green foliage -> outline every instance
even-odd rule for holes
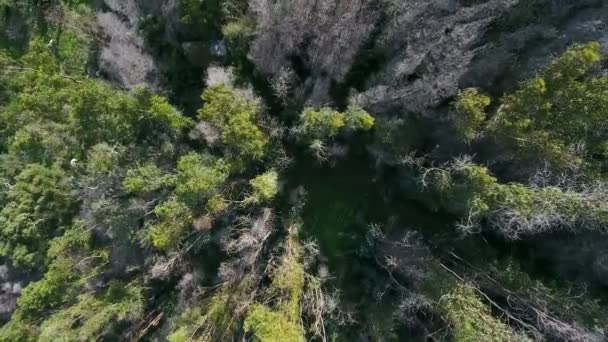
[[[345,113],[346,125],[349,129],[354,130],[361,130],[366,131],[372,129],[374,125],[375,121],[374,117],[361,108],[357,106],[350,106]]]
[[[230,171],[230,166],[222,159],[218,159],[210,155],[206,154],[189,153],[180,159],[177,166],[178,173],[175,191],[179,197],[188,203],[194,206],[215,193],[226,180]]]
[[[228,204],[224,197],[223,196],[219,194],[215,194],[210,197],[205,206],[206,211],[210,214],[212,215],[217,214],[222,212],[228,208]]]
[[[374,118],[365,111],[359,107],[351,106],[343,113],[337,111],[327,107],[318,109],[310,108],[305,108],[301,114],[299,120],[299,124],[294,130],[296,137],[306,143],[319,159],[323,160],[327,158],[326,144],[327,140],[333,139],[341,132],[347,131],[370,130],[373,126],[375,122]]]
[[[446,320],[449,322],[455,338],[456,342],[485,341],[508,342],[517,342],[530,341],[526,337],[518,335],[511,331],[508,326],[496,318],[492,317],[490,309],[476,296],[474,288],[469,285],[460,285],[451,292],[443,296],[439,303],[439,309]]]
[[[77,134],[80,138],[82,144],[86,149],[100,142],[124,144],[135,139],[136,134],[135,127],[140,115],[136,100],[126,93],[115,90],[103,82],[89,81],[79,86],[70,105],[69,117],[72,124],[77,130]]]
[[[250,310],[244,324],[244,331],[253,333],[254,341],[265,342],[297,342],[305,340],[301,328],[298,324],[288,320],[279,312],[272,312],[269,308],[262,305],[254,305]]]
[[[25,163],[19,158],[11,154],[0,154],[0,206],[2,207],[6,206],[8,200],[7,196],[10,189],[10,184],[16,175],[20,173],[23,169],[26,163]]]
[[[498,182],[496,178],[492,176],[487,168],[473,164],[468,164],[460,165],[451,170],[440,170],[433,174],[432,182],[440,194],[443,206],[450,212],[462,216],[466,216],[469,212],[473,212],[475,216],[484,216],[490,209],[491,201],[491,197],[498,186]]]
[[[70,285],[75,279],[76,274],[72,270],[73,264],[67,260],[61,259],[51,265],[49,269],[45,274],[43,279],[31,284],[24,288],[18,302],[18,310],[15,314],[15,319],[21,321],[30,321],[34,319],[42,317],[51,310],[60,306],[69,297],[69,293],[72,289]]]
[[[227,39],[233,41],[246,39],[252,35],[253,35],[255,28],[255,22],[247,17],[242,17],[235,20],[229,22],[222,26],[222,35]]]
[[[119,145],[115,146],[111,146],[106,143],[99,143],[101,144],[94,145],[88,152],[86,168],[89,175],[103,174],[107,174],[111,173],[119,167],[120,160],[124,153],[124,148]]]
[[[40,162],[57,159],[70,159],[99,143],[119,144],[126,145],[138,139],[158,133],[168,132],[176,135],[193,123],[190,119],[183,116],[163,98],[142,89],[137,89],[134,94],[115,89],[104,82],[79,76],[69,76],[63,73],[60,60],[53,55],[41,40],[33,40],[30,51],[18,60],[5,59],[7,66],[1,71],[11,94],[16,94],[0,112],[3,124],[0,128],[0,136],[9,143],[12,152],[25,155],[33,161]]]
[[[294,236],[289,236],[287,242],[285,252],[276,268],[273,272],[270,290],[276,297],[275,310],[267,306],[257,304],[250,307],[244,322],[244,330],[253,334],[255,341],[304,341],[304,333],[301,323],[301,306],[300,302],[305,284],[304,270],[301,261],[301,248]]]
[[[201,36],[207,40],[219,37],[212,37],[213,34],[220,33],[222,27],[228,23],[237,21],[240,17],[244,20],[252,21],[251,19],[243,17],[247,7],[246,1],[240,0],[211,0],[203,2],[195,0],[179,0],[179,5],[182,23],[188,30],[189,34],[194,35]]]
[[[149,231],[149,235],[152,245],[157,248],[164,250],[168,250],[178,244],[193,222],[193,216],[188,206],[174,198],[172,198],[167,201],[157,206],[154,210],[155,215],[157,215],[159,221],[151,226]]]
[[[38,164],[29,164],[15,179],[15,184],[11,185],[7,195],[8,204],[0,212],[0,255],[7,257],[16,265],[28,267],[41,267],[44,263],[46,251],[48,247],[48,241],[59,234],[63,226],[68,225],[74,212],[75,201],[71,194],[67,177],[61,170],[56,167],[47,168]]]
[[[442,207],[451,213],[464,219],[460,227],[466,234],[479,229],[482,220],[487,220],[491,227],[510,238],[520,238],[520,234],[535,234],[565,227],[573,229],[581,226],[590,229],[603,230],[608,218],[605,212],[604,195],[601,189],[596,193],[565,190],[553,186],[541,187],[531,187],[518,183],[500,184],[487,168],[461,160],[446,168],[429,169],[423,176],[422,183],[432,184],[439,197]]]
[[[151,163],[147,163],[136,168],[128,170],[126,177],[123,182],[123,188],[128,192],[137,194],[153,192],[158,190],[164,187],[172,185],[174,182],[174,177],[166,174],[155,165]]]
[[[346,124],[346,116],[342,113],[326,107],[324,107],[319,109],[307,108],[303,111],[300,117],[301,127],[305,135],[311,138],[321,139],[334,137]]]
[[[150,100],[150,112],[152,117],[160,122],[166,123],[171,129],[178,132],[192,125],[192,120],[189,118],[184,116],[171,105],[170,105],[166,99],[157,95],[153,95]]]
[[[604,131],[598,128],[608,119],[608,97],[606,93],[608,89],[608,76],[589,76],[590,71],[601,59],[600,45],[594,41],[583,45],[576,45],[558,58],[537,77],[524,83],[520,89],[503,97],[502,104],[488,130],[501,138],[518,152],[519,156],[530,162],[537,163],[539,157],[548,161],[556,168],[565,168],[584,164],[588,167],[595,167],[589,151],[597,151],[606,140]],[[582,143],[586,146],[587,152],[582,155],[573,152],[572,145]]]
[[[74,32],[67,31],[58,35],[58,41],[56,42],[59,60],[63,71],[68,74],[79,74],[84,75],[86,72],[86,68],[89,58],[89,48],[90,40],[82,35],[78,35]],[[74,13],[74,15],[79,15],[81,20],[85,20],[85,15],[87,20],[94,20],[93,13],[79,14]],[[71,16],[71,13],[67,15]]]
[[[462,136],[465,141],[469,141],[475,138],[482,129],[486,119],[485,109],[490,105],[491,99],[487,96],[482,94],[478,89],[471,88],[460,92],[457,97],[455,104],[456,112],[457,110],[456,127],[458,133]]]
[[[540,307],[546,307],[547,311],[554,312],[564,319],[581,323],[590,328],[600,327],[608,321],[608,309],[599,300],[595,299],[585,290],[580,289],[580,293],[572,294],[575,284],[564,283],[560,281],[547,282],[540,279],[536,279],[524,271],[516,260],[508,260],[505,262],[492,266],[493,277],[499,281],[504,286],[515,293]]]
[[[37,341],[37,332],[36,327],[33,326],[14,319],[5,324],[0,330],[0,340],[5,341],[33,342]]]
[[[264,155],[269,139],[267,135],[262,130],[258,122],[260,114],[259,104],[255,101],[249,100],[238,94],[235,90],[224,84],[220,84],[206,89],[202,96],[202,98],[205,104],[199,112],[200,119],[207,121],[221,130],[221,142],[225,144],[236,156],[258,159]]]
[[[287,241],[286,250],[277,268],[274,270],[272,282],[271,291],[277,291],[283,295],[278,301],[276,305],[279,311],[286,320],[295,324],[299,322],[301,310],[300,303],[305,283],[305,274],[303,266],[301,262],[301,248],[295,236],[290,236]]]
[[[57,124],[66,122],[65,106],[69,101],[74,82],[61,76],[58,62],[41,40],[37,39],[31,42],[29,52],[18,60],[7,58],[3,60],[4,66],[1,71],[3,84],[10,96],[8,104],[0,113],[3,123],[1,128],[5,139],[12,136],[17,130],[32,123],[48,120]]]
[[[177,134],[193,125],[193,120],[185,116],[169,103],[166,98],[154,94],[147,88],[140,87],[135,89],[134,95],[140,103],[140,106],[144,108],[148,108],[149,118],[150,119],[168,128],[168,130]]]
[[[167,342],[181,342],[189,340],[197,331],[194,331],[199,324],[199,322],[203,320],[203,313],[201,308],[197,307],[184,310],[180,316],[174,324],[174,329],[171,334],[167,338]]]
[[[279,190],[278,177],[278,173],[273,170],[264,173],[256,177],[250,181],[250,183],[253,189],[253,193],[246,199],[246,202],[257,203],[264,203],[270,201],[275,197]]]
[[[27,281],[11,320],[0,329],[0,341],[101,341],[123,339],[186,341],[305,341],[307,333],[349,340],[361,335],[361,326],[372,339],[416,339],[400,332],[427,334],[432,331],[451,333],[456,341],[524,341],[492,311],[472,285],[460,285],[431,254],[446,244],[455,251],[481,240],[474,236],[446,241],[444,227],[458,217],[464,233],[489,228],[510,239],[563,227],[577,233],[580,227],[602,230],[608,225],[608,196],[600,185],[539,186],[508,182],[500,162],[494,172],[465,158],[441,165],[451,148],[437,139],[435,121],[418,117],[420,113],[396,114],[382,111],[376,118],[356,105],[340,111],[329,108],[304,108],[294,124],[289,116],[300,101],[266,98],[275,115],[267,117],[261,100],[248,89],[237,88],[233,82],[250,81],[263,96],[274,92],[244,57],[256,35],[255,8],[246,0],[177,0],[176,7],[180,19],[147,16],[139,19],[141,33],[158,46],[156,57],[169,57],[168,82],[186,90],[196,88],[206,57],[173,53],[186,41],[203,50],[226,42],[227,48],[221,62],[239,71],[229,84],[212,85],[222,78],[211,75],[197,119],[206,121],[187,138],[183,135],[195,125],[165,98],[144,87],[127,92],[91,76],[100,44],[94,19],[96,9],[85,0],[35,1],[0,1],[0,46],[14,45],[0,54],[0,263],[7,263],[9,280],[23,272]],[[574,46],[534,78],[492,105],[489,97],[477,89],[462,90],[455,101],[457,133],[467,142],[482,136],[499,143],[501,150],[518,162],[529,162],[536,169],[539,161],[548,161],[557,168],[583,167],[594,180],[600,182],[608,153],[608,139],[605,135],[608,81],[598,70],[601,60],[599,43]],[[515,294],[587,329],[601,329],[607,319],[600,301],[591,294],[572,299],[567,292],[569,283],[540,281],[514,266],[494,270],[493,278]],[[329,155],[357,132],[374,130],[373,150],[377,168],[370,170],[366,153],[329,168],[308,168],[309,159],[300,160],[284,183],[289,191],[302,183],[289,199],[292,210],[281,205],[279,175],[300,150],[282,135],[288,129],[298,142],[313,147],[323,156]],[[434,248],[411,254],[413,267],[424,265],[420,278],[410,277],[400,256],[414,249],[407,239],[392,242],[388,239],[399,236],[402,223],[418,227]],[[260,206],[269,206],[262,217],[288,225],[282,233],[267,235],[258,223],[245,228]],[[326,291],[326,284],[344,291],[345,308],[364,308],[358,325],[340,325],[351,318]],[[438,203],[438,219],[400,201],[407,195]],[[413,172],[421,172],[422,193],[399,193],[394,176],[410,185]],[[384,222],[387,235],[360,248],[370,222]],[[505,244],[494,245],[495,238],[484,240],[479,255],[510,253]],[[7,20],[24,22],[23,48],[6,36],[17,31]],[[171,100],[190,104],[190,94],[174,88]],[[373,40],[358,49],[356,58],[366,64]],[[297,62],[295,72],[283,71],[285,78],[306,78]],[[305,234],[319,241],[317,259],[314,243],[299,245]],[[336,94],[352,86],[353,77],[348,75]],[[339,277],[321,277],[325,265]],[[294,80],[275,93],[288,94]],[[425,164],[413,156],[429,152]],[[210,144],[207,150],[196,140],[202,137]],[[454,268],[467,274],[466,262]],[[404,170],[406,164],[419,169]]]
[[[66,230],[62,236],[51,240],[47,254],[49,259],[53,260],[65,257],[69,257],[83,251],[90,251],[92,248],[92,235],[91,231],[85,228],[81,222],[77,221],[73,226]]]
[[[65,164],[72,157],[78,154],[78,142],[71,133],[68,126],[51,122],[32,122],[17,130],[14,135],[10,140],[8,147],[8,152],[21,157],[25,161],[32,163],[50,164],[55,161]]]
[[[179,0],[179,6],[182,14],[181,21],[188,26],[200,26],[198,25],[206,26],[215,25],[214,20],[215,22],[213,15],[218,16],[221,12],[218,1],[210,1],[203,4],[199,1],[195,0]]]
[[[579,79],[587,74],[592,67],[596,65],[601,59],[601,46],[599,42],[590,42],[585,44],[575,45],[554,61],[550,65],[543,73],[544,76],[550,88],[555,87],[559,87],[572,81]]]
[[[89,294],[80,295],[76,304],[61,310],[55,313],[41,325],[40,340],[68,341],[91,341],[101,339],[104,334],[111,333],[113,324],[125,320],[133,320],[143,318],[143,290],[140,284],[134,283],[126,284],[114,282],[109,285],[107,291],[100,297]]]
[[[421,125],[420,120],[413,114],[407,113],[402,115],[398,115],[390,118],[380,117],[375,122],[376,129],[374,130],[375,138],[375,142],[386,152],[384,158],[389,162],[396,162],[402,156],[410,153],[424,143],[424,133],[427,128]]]
[[[98,265],[103,265],[107,260],[107,254],[102,251],[93,252],[92,247],[92,239],[91,232],[83,227],[81,223],[76,223],[61,236],[52,240],[49,245],[48,252],[48,258],[52,262],[41,280],[32,283],[24,288],[18,302],[18,308],[13,317],[16,324],[26,325],[35,320],[42,318],[51,310],[55,309],[73,297],[77,288],[83,285],[78,278],[83,275],[89,276],[96,273]],[[75,267],[85,259],[93,261],[90,270]]]
[[[325,139],[334,137],[343,129],[354,130],[370,130],[374,124],[374,118],[360,107],[351,106],[344,114],[330,108],[324,107],[319,109],[307,108],[303,111],[300,117],[300,129],[304,135],[310,139]]]
[[[203,308],[197,307],[191,308],[184,311],[174,324],[172,333],[166,338],[170,342],[181,342],[190,340],[203,342],[207,342],[228,339],[234,334],[233,330],[236,324],[233,311],[233,303],[231,303],[231,297],[238,293],[238,289],[233,291],[237,293],[229,293],[225,290],[220,290],[209,299],[203,306]]]

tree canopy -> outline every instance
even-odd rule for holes
[[[608,79],[604,45],[578,38],[599,35],[601,19],[586,26],[570,24],[567,11],[547,19],[531,18],[538,13],[585,9],[585,18],[603,14],[608,8],[596,1],[581,0],[577,5],[548,2],[463,1],[430,6],[424,1],[348,1],[162,0],[153,2],[108,0],[0,1],[0,341],[461,341],[605,341],[608,330],[608,234],[608,185],[606,181],[608,150]],[[541,34],[548,21],[565,21],[569,29]],[[490,52],[505,49],[500,58]]]

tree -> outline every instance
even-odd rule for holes
[[[367,131],[372,129],[374,125],[375,121],[374,117],[362,108],[357,106],[349,106],[345,113],[346,124],[347,128],[355,131],[358,130]]]
[[[191,226],[193,222],[193,216],[188,206],[174,198],[172,198],[167,201],[159,205],[154,209],[154,213],[158,218],[158,222],[150,226],[149,233],[149,237],[153,246],[162,250],[168,250],[178,244],[187,231]]]
[[[443,296],[439,302],[439,308],[443,315],[449,323],[454,334],[455,341],[459,342],[478,341],[515,342],[532,341],[525,336],[519,335],[510,330],[508,326],[496,318],[492,317],[490,309],[476,296],[475,291],[473,287],[465,284],[457,286],[453,291]]]
[[[486,119],[485,109],[491,104],[491,98],[483,94],[477,88],[470,88],[463,91],[459,92],[456,99],[455,106],[457,116],[456,119],[456,127],[457,131],[466,142],[470,141],[477,137],[482,129]]]
[[[134,91],[134,95],[139,102],[140,107],[147,109],[147,118],[152,129],[156,128],[158,131],[159,127],[154,127],[154,124],[165,126],[160,128],[170,132],[177,136],[183,131],[193,125],[193,120],[185,116],[173,106],[169,103],[167,99],[161,96],[154,94],[150,89],[142,87],[137,87]]]
[[[225,182],[228,177],[231,167],[227,162],[222,159],[218,159],[210,155],[206,154],[189,153],[180,158],[177,167],[178,174],[176,182],[175,193],[184,201],[194,206],[208,198],[219,190],[220,186]]]
[[[199,112],[199,118],[209,122],[221,130],[221,142],[226,145],[230,152],[238,156],[256,159],[261,158],[264,154],[269,139],[266,133],[264,133],[259,125],[258,121],[260,114],[259,104],[255,101],[249,100],[239,95],[235,90],[224,84],[220,84],[206,89],[202,96],[202,98],[205,104]]]
[[[86,149],[100,142],[125,144],[135,139],[136,133],[135,126],[140,116],[137,101],[126,93],[115,90],[105,83],[96,81],[89,81],[79,86],[78,91],[73,93],[73,97],[70,106],[70,120],[80,139],[82,146]]]
[[[487,128],[487,133],[492,134],[514,150],[519,158],[527,163],[538,164],[538,158],[548,161],[554,169],[564,169],[583,166],[587,171],[597,172],[602,159],[597,160],[597,151],[602,151],[606,138],[606,132],[602,125],[608,118],[608,97],[606,93],[608,89],[608,76],[594,76],[591,72],[601,59],[601,46],[596,41],[582,45],[575,45],[555,60],[535,78],[526,82],[516,91],[503,97],[500,106]]]
[[[120,166],[121,157],[124,157],[125,148],[119,145],[111,146],[106,143],[102,143],[95,145],[88,151],[86,168],[89,175],[104,175],[114,173]]]
[[[128,170],[125,178],[123,182],[123,187],[128,193],[142,194],[156,191],[164,187],[171,186],[175,183],[175,178],[171,175],[166,174],[155,165],[151,163],[148,163],[132,169]]]
[[[126,284],[114,281],[110,284],[105,292],[99,296],[84,294],[79,296],[77,302],[73,305],[60,310],[44,321],[40,328],[40,339],[52,339],[70,341],[83,341],[100,340],[103,336],[113,333],[112,328],[122,321],[134,320],[142,318],[144,311],[144,304],[143,289],[136,281]]]
[[[69,125],[50,122],[32,122],[17,130],[9,142],[8,152],[18,156],[25,161],[32,163],[39,163],[49,165],[55,162],[66,164],[73,156],[77,156],[79,152],[77,148],[78,140],[71,134]]]
[[[329,139],[334,137],[343,130],[355,131],[360,130],[366,131],[371,129],[374,124],[374,118],[364,110],[358,107],[352,106],[344,113],[325,107],[319,109],[305,108],[300,117],[300,124],[297,129],[301,132],[301,134],[309,140],[317,139],[322,140]]]
[[[582,190],[563,188],[555,186],[529,186],[519,183],[502,184],[487,168],[472,163],[469,159],[462,158],[442,167],[423,169],[420,181],[423,186],[431,187],[438,195],[442,207],[450,213],[462,217],[458,227],[463,233],[473,233],[485,226],[492,228],[497,232],[510,239],[518,239],[525,235],[538,234],[558,229],[565,229],[575,231],[586,229],[604,231],[607,220],[605,200],[608,194],[603,186],[585,188]]]
[[[278,178],[278,174],[275,170],[271,170],[254,178],[250,182],[253,189],[253,193],[244,201],[258,204],[270,201],[275,197],[279,190]]]
[[[51,240],[47,255],[50,265],[43,278],[30,284],[24,288],[18,301],[18,306],[10,323],[0,329],[0,340],[37,340],[40,326],[36,323],[49,317],[54,310],[58,310],[61,306],[72,301],[85,284],[86,280],[98,274],[108,260],[108,254],[102,250],[94,250],[91,231],[85,228],[81,222],[76,222],[63,235]]]
[[[308,108],[303,111],[300,117],[300,126],[304,135],[312,139],[322,139],[335,137],[342,128],[346,126],[346,117],[344,114],[326,107],[318,109]]]
[[[264,342],[277,342],[281,341],[290,342],[299,342],[304,341],[304,337],[300,328],[297,323],[289,322],[282,313],[272,311],[267,307],[259,304],[251,307],[244,324],[244,328],[246,332],[252,332],[255,341]]]
[[[185,310],[176,321],[174,325],[173,330],[166,340],[172,342],[182,342],[182,341],[195,338],[201,341],[213,341],[231,337],[235,335],[234,331],[237,327],[235,309],[242,304],[234,301],[242,297],[242,293],[236,289],[231,289],[232,293],[225,289],[220,289],[200,307],[194,307]]]
[[[301,306],[300,301],[303,294],[305,283],[305,273],[301,260],[301,247],[292,235],[287,240],[284,254],[272,273],[272,284],[270,289],[271,293],[278,296],[274,305],[274,309],[265,305],[255,304],[250,307],[244,322],[244,330],[251,333],[256,341],[264,342],[283,341],[297,342],[304,341],[304,332],[300,324],[301,316]]]
[[[305,108],[301,114],[299,120],[299,125],[293,128],[292,131],[298,139],[304,142],[315,154],[318,159],[325,160],[331,155],[339,155],[343,153],[340,146],[332,146],[329,144],[339,133],[343,132],[366,131],[371,129],[375,122],[374,118],[362,108],[355,106],[350,106],[346,112],[342,113],[327,107],[323,107],[319,109],[309,108]]]
[[[11,185],[7,195],[8,204],[0,212],[0,255],[7,257],[16,265],[35,268],[42,267],[45,262],[45,256],[49,240],[59,235],[64,227],[70,224],[75,207],[76,202],[71,193],[69,184],[65,173],[55,166],[49,168],[38,164],[29,164],[15,179],[15,184]]]

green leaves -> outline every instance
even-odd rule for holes
[[[38,164],[30,164],[17,176],[7,195],[8,204],[0,212],[0,255],[7,257],[17,265],[31,267],[40,267],[44,264],[45,256],[49,240],[60,233],[63,226],[68,225],[74,212],[75,199],[72,197],[66,175],[56,167],[48,168]]]
[[[356,106],[350,106],[345,113],[346,125],[349,129],[354,130],[361,130],[366,131],[372,129],[375,123],[375,119],[370,114],[360,107]]]
[[[449,323],[454,334],[455,341],[459,342],[480,341],[513,342],[519,342],[530,341],[526,337],[518,335],[511,331],[507,325],[499,320],[493,317],[490,308],[483,303],[476,295],[473,287],[465,284],[457,286],[452,292],[443,296],[439,302],[439,308],[445,318]]]
[[[250,183],[253,189],[253,193],[245,201],[259,204],[270,201],[275,197],[279,190],[278,177],[278,173],[272,170],[258,176],[250,181]]]
[[[149,237],[153,246],[163,250],[167,250],[179,243],[181,239],[193,222],[193,216],[188,206],[174,198],[172,198],[161,204],[154,209],[154,213],[158,216],[158,222],[151,226],[149,232]]]
[[[107,333],[115,323],[125,320],[142,318],[144,311],[144,300],[142,287],[136,282],[128,284],[113,282],[109,286],[105,293],[100,296],[95,296],[91,294],[84,294],[79,297],[77,303],[55,313],[41,325],[40,339],[50,339],[64,341],[85,341],[98,340],[103,333]]]
[[[192,205],[199,203],[214,193],[226,180],[229,174],[230,169],[230,165],[223,160],[215,158],[210,155],[202,155],[195,153],[189,153],[181,158],[178,163],[177,168],[178,173],[175,191],[180,198]]]
[[[538,187],[515,183],[501,184],[486,167],[476,165],[469,161],[458,160],[448,166],[426,170],[421,180],[423,184],[432,185],[438,195],[442,207],[450,213],[459,216],[462,220],[458,227],[463,233],[477,232],[482,226],[490,228],[510,239],[518,239],[525,235],[537,234],[557,229],[588,229],[604,231],[608,220],[606,202],[606,195],[601,187],[593,190],[584,190],[579,192],[569,189],[565,190],[555,186]]]
[[[474,88],[470,88],[460,92],[457,97],[455,105],[455,108],[457,112],[456,125],[457,130],[464,140],[469,141],[475,138],[482,129],[486,119],[485,109],[490,105],[491,100],[488,96],[481,94],[479,90]]]
[[[536,77],[523,83],[519,89],[502,97],[501,104],[485,127],[486,115],[485,111],[491,100],[476,89],[466,89],[459,94],[455,104],[458,115],[456,122],[456,129],[465,141],[471,141],[481,133],[495,137],[502,144],[513,150],[519,161],[530,164],[537,164],[539,158],[549,163],[552,168],[559,170],[583,166],[590,174],[597,171],[601,166],[593,152],[601,149],[601,145],[606,141],[605,130],[599,129],[608,118],[608,76],[594,76],[591,72],[601,59],[601,46],[594,41],[583,45],[575,45],[555,60]],[[580,148],[574,149],[574,144]]]
[[[140,130],[157,129],[170,132],[177,137],[186,129],[192,126],[193,120],[185,116],[173,106],[169,103],[167,99],[161,96],[154,94],[151,90],[144,87],[136,87],[133,94],[139,103],[139,107],[144,109],[144,115],[139,117]],[[154,127],[155,124],[160,127]]]
[[[139,115],[137,100],[125,93],[116,91],[104,83],[95,81],[90,81],[81,85],[73,94],[72,102],[70,104],[70,121],[75,128],[83,147],[88,148],[100,142],[115,143],[127,143],[135,138],[135,128]]]
[[[264,342],[281,341],[299,342],[304,340],[304,332],[300,323],[301,317],[301,300],[305,284],[305,274],[301,259],[301,247],[293,236],[289,236],[286,245],[286,249],[272,275],[272,285],[270,289],[271,294],[275,295],[275,309],[265,305],[255,304],[250,307],[244,322],[244,331],[252,333],[256,341]]]
[[[300,117],[300,128],[303,134],[310,139],[325,139],[335,137],[342,129],[346,129],[354,131],[359,130],[368,130],[372,128],[374,124],[374,118],[360,107],[349,107],[345,114],[326,107],[318,109],[307,108],[303,111]]]
[[[32,163],[41,163],[47,165],[57,162],[64,164],[74,156],[78,155],[78,142],[71,133],[68,126],[52,122],[33,122],[16,131],[9,143],[8,148],[9,153],[19,156],[25,161]]]
[[[558,87],[571,81],[579,79],[587,74],[593,66],[595,66],[601,59],[601,45],[597,42],[590,42],[588,43],[575,45],[558,58],[552,62],[550,66],[543,72],[543,76],[547,79],[549,85]]]
[[[151,163],[147,163],[134,169],[129,170],[125,179],[123,182],[123,187],[128,193],[142,194],[156,191],[164,187],[173,185],[176,182],[174,177],[166,174],[155,165]]]
[[[150,105],[149,110],[152,118],[165,123],[169,126],[169,128],[176,132],[179,132],[184,129],[192,125],[193,121],[189,118],[184,116],[171,105],[168,103],[167,99],[157,95],[153,95],[150,99]]]
[[[215,86],[210,87],[203,93],[202,98],[205,103],[203,107],[199,112],[199,118],[209,122],[221,130],[221,142],[226,145],[231,152],[237,156],[255,159],[260,159],[264,154],[269,141],[267,134],[262,131],[259,123],[260,109],[258,103],[252,100],[247,99],[240,95],[235,90],[224,84],[220,84]]]
[[[301,114],[299,119],[299,123],[296,127],[292,128],[292,132],[298,141],[307,145],[317,158],[322,161],[326,161],[333,155],[339,155],[346,150],[336,145],[330,145],[339,134],[345,132],[363,131],[370,130],[373,126],[375,122],[374,118],[360,107],[351,106],[344,113],[325,107],[317,109],[311,108],[305,108]]]
[[[55,309],[69,300],[74,296],[79,286],[83,285],[79,278],[84,275],[90,277],[91,273],[95,274],[97,268],[107,260],[107,254],[102,251],[94,251],[92,247],[92,236],[90,231],[83,227],[82,222],[77,222],[65,232],[63,236],[53,239],[48,250],[49,267],[41,280],[31,283],[24,289],[18,302],[18,308],[14,315],[13,321],[18,325],[27,325],[31,322],[45,317],[49,311]],[[8,331],[0,331],[0,340],[4,334]]]
[[[71,289],[71,284],[75,279],[76,274],[72,270],[73,264],[65,260],[59,260],[51,266],[42,279],[29,285],[24,289],[18,302],[18,310],[16,313],[16,319],[26,322],[42,317],[51,310],[56,308],[63,304],[67,297]]]
[[[375,122],[374,118],[360,107],[352,106],[342,113],[327,107],[318,109],[310,108],[305,108],[300,117],[299,124],[294,130],[296,137],[305,143],[314,151],[318,158],[322,159],[326,159],[326,142],[333,139],[341,132],[350,131],[370,130],[373,126]]]
[[[255,341],[262,342],[277,342],[281,341],[290,342],[299,342],[304,341],[304,336],[300,326],[295,322],[291,322],[285,318],[283,314],[279,312],[274,312],[267,307],[262,305],[257,304],[252,306],[244,323],[244,331],[252,333]]]
[[[87,162],[86,166],[88,174],[93,175],[112,174],[119,166],[120,160],[125,151],[125,148],[119,145],[111,146],[106,143],[101,143],[94,146],[88,151]]]
[[[315,138],[319,139],[330,138],[336,136],[340,130],[346,125],[346,117],[344,114],[326,107],[318,109],[307,108],[303,111],[300,117],[301,127],[305,135],[311,138]]]

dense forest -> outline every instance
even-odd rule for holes
[[[608,341],[608,2],[599,0],[0,0],[0,341],[444,341],[467,342],[555,341],[592,342]]]

